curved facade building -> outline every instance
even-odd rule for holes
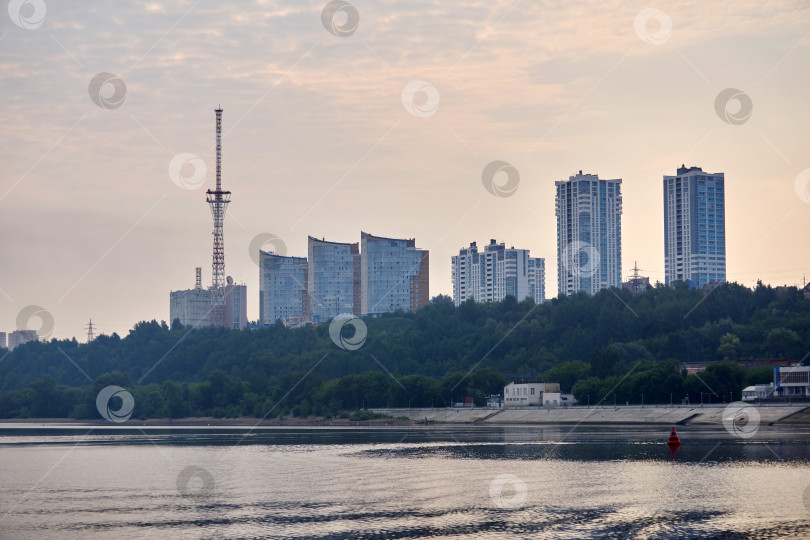
[[[265,324],[272,324],[279,320],[288,321],[306,317],[307,309],[307,259],[302,257],[289,257],[259,250],[260,270],[260,323]]]
[[[327,321],[340,314],[345,313],[359,314],[360,257],[358,250],[358,243],[344,243],[332,242],[308,236],[308,254],[309,272],[307,282],[307,290],[309,294],[309,313],[311,322],[318,323]]]
[[[429,251],[416,249],[414,239],[398,239],[375,236],[361,231],[360,277],[360,315],[377,315],[398,310],[413,311],[427,304],[429,300]]]

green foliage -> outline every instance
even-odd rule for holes
[[[720,345],[718,348],[718,354],[720,354],[726,362],[736,360],[741,343],[739,339],[735,334],[727,333],[720,338]]]
[[[367,320],[368,338],[361,350],[339,350],[328,336],[328,324],[291,330],[280,323],[260,330],[190,329],[177,323],[139,322],[126,337],[101,336],[88,345],[70,339],[27,343],[10,352],[0,363],[0,417],[50,417],[99,418],[94,398],[103,387],[113,384],[129,389],[135,400],[134,418],[180,418],[192,416],[332,416],[367,407],[444,407],[469,397],[482,406],[488,394],[500,394],[510,374],[531,373],[572,390],[580,402],[627,402],[666,403],[687,398],[692,402],[737,399],[744,385],[771,381],[770,367],[748,371],[730,362],[764,358],[801,359],[810,348],[810,303],[797,288],[777,290],[760,285],[752,290],[736,284],[725,284],[707,293],[682,286],[658,286],[635,295],[623,290],[604,291],[592,296],[580,293],[536,305],[531,300],[481,304],[469,300],[456,308],[448,297],[440,296],[415,313],[395,313]],[[679,372],[679,362],[708,362],[717,364],[696,376]]]
[[[543,381],[559,382],[561,391],[567,393],[571,391],[575,383],[580,380],[586,379],[590,373],[591,367],[589,363],[576,360],[564,362],[546,371],[543,376]]]

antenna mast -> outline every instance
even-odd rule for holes
[[[214,225],[213,236],[212,285],[212,289],[224,288],[225,280],[224,240],[223,229],[225,215],[230,198],[231,192],[222,190],[221,181],[221,124],[222,110],[220,106],[215,110],[216,116],[216,190],[207,190],[207,201],[211,209]]]

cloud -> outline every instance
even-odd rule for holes
[[[808,131],[800,89],[808,84],[806,31],[810,8],[794,2],[663,2],[656,4],[674,22],[671,37],[660,47],[641,42],[632,25],[643,6],[621,2],[357,1],[360,26],[345,39],[326,33],[319,19],[323,3],[261,1],[237,4],[179,1],[171,2],[49,2],[46,20],[37,30],[23,30],[2,17],[0,52],[4,162],[0,177],[0,200],[0,229],[11,232],[28,223],[25,234],[3,234],[4,249],[12,254],[0,284],[14,299],[2,312],[14,314],[14,306],[49,302],[37,296],[44,281],[53,304],[162,195],[167,199],[90,275],[82,292],[65,300],[60,317],[85,317],[90,306],[102,319],[135,322],[133,313],[168,318],[168,290],[189,286],[194,266],[210,267],[210,214],[200,193],[179,190],[167,176],[168,162],[181,151],[199,155],[213,171],[213,107],[224,106],[224,183],[234,194],[226,229],[227,271],[249,283],[249,315],[257,316],[257,276],[246,250],[250,239],[262,231],[282,235],[292,254],[304,255],[307,233],[356,241],[361,229],[417,238],[417,245],[431,249],[431,294],[449,293],[449,256],[461,245],[496,237],[546,258],[548,295],[555,292],[553,182],[581,168],[625,180],[625,251],[653,272],[662,269],[658,183],[684,157],[728,173],[732,193],[758,181],[795,177]],[[711,108],[715,95],[726,86],[744,89],[754,98],[754,115],[740,130],[720,123]],[[510,200],[495,200],[480,187],[480,169],[492,160],[509,161],[521,171],[521,188]],[[126,100],[120,108],[106,111],[89,100],[87,84],[99,72],[115,73],[127,83]],[[402,107],[400,92],[413,79],[429,82],[441,95],[436,113],[422,119]],[[729,254],[734,258],[736,213],[766,224],[795,198],[791,192],[766,208],[729,208]],[[67,258],[55,275],[37,253],[58,253]],[[109,306],[106,293],[120,291],[120,305]],[[155,276],[149,283],[131,284],[142,275]],[[736,261],[737,267],[748,272],[751,261]]]

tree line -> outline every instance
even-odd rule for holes
[[[504,384],[512,380],[541,380],[560,383],[563,391],[572,391],[581,404],[643,403],[720,402],[739,399],[743,386],[773,380],[770,367],[747,369],[739,362],[768,357],[799,362],[810,349],[810,301],[795,287],[777,289],[759,284],[752,289],[731,282],[707,291],[658,286],[634,295],[620,289],[558,297],[540,305],[508,297],[502,302],[480,304],[470,301],[456,307],[448,297],[440,296],[415,313],[398,312],[366,320],[367,340],[359,350],[341,350],[330,338],[327,324],[290,330],[279,323],[259,330],[194,329],[158,321],[140,322],[125,337],[104,335],[85,345],[73,339],[28,343],[7,354],[0,363],[0,417],[49,417],[98,418],[95,398],[101,388],[113,384],[126,388],[135,398],[134,418],[217,416],[333,415],[365,407],[443,407],[469,396],[481,406],[489,394],[501,394]],[[678,367],[683,362],[709,362],[713,364],[699,376],[687,374]]]

